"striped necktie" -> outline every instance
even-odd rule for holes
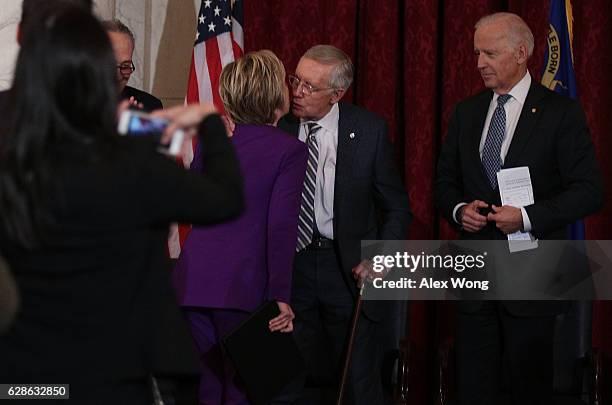
[[[315,123],[309,123],[308,127],[307,144],[309,153],[306,172],[302,194],[298,225],[298,237],[296,251],[300,251],[310,244],[312,240],[315,223],[315,215],[314,204],[316,184],[316,180],[319,151],[318,143],[315,135],[322,127]]]
[[[502,166],[501,151],[502,144],[505,137],[506,127],[506,116],[504,104],[512,97],[508,94],[498,96],[497,105],[493,113],[483,150],[482,157],[482,163],[491,186],[494,190],[498,188],[497,175]]]

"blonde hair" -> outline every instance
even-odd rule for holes
[[[262,50],[251,52],[224,67],[220,77],[220,95],[226,111],[234,123],[251,124],[269,124],[275,121],[277,109],[282,109],[285,103],[286,92],[285,77],[285,70],[282,63],[274,53],[268,50]]]
[[[533,54],[534,46],[534,37],[532,32],[524,20],[519,16],[513,13],[503,12],[499,12],[482,17],[476,24],[475,27],[476,30],[482,26],[498,22],[505,22],[507,27],[505,34],[508,42],[517,48],[522,44],[525,44],[529,57]]]

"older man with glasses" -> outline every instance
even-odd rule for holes
[[[292,89],[291,113],[279,121],[279,127],[293,134],[308,145],[309,157],[300,210],[296,254],[294,266],[291,304],[295,313],[295,337],[305,359],[309,361],[311,377],[322,376],[321,383],[337,382],[341,372],[341,364],[353,311],[360,285],[367,275],[367,265],[361,261],[361,240],[404,239],[411,216],[407,194],[394,163],[392,148],[388,138],[386,122],[376,114],[347,103],[339,102],[353,80],[353,66],[348,56],[340,49],[327,45],[317,45],[308,50],[301,58],[293,75],[288,79]],[[347,404],[383,404],[379,355],[376,337],[378,326],[389,309],[384,301],[364,303],[359,319],[346,392]],[[320,375],[320,368],[332,375]],[[319,359],[325,364],[314,364]],[[324,342],[324,351],[319,343]]]
[[[117,63],[117,77],[120,93],[120,100],[129,100],[131,105],[148,112],[163,108],[161,101],[157,98],[150,94],[127,85],[132,73],[136,70],[132,59],[135,45],[135,37],[129,28],[118,19],[104,21],[103,25],[107,32],[111,41]]]

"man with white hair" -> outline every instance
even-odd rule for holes
[[[487,90],[458,103],[449,123],[447,135],[439,161],[435,186],[436,202],[443,216],[459,230],[461,239],[502,240],[509,234],[520,230],[530,232],[538,239],[566,239],[566,226],[598,210],[603,205],[603,184],[583,110],[578,103],[549,90],[533,80],[527,68],[527,62],[533,51],[534,41],[530,29],[519,16],[509,13],[497,13],[482,18],[475,26],[474,49],[477,59],[477,66]],[[458,303],[457,336],[458,387],[460,404],[500,404],[502,374],[513,404],[551,404],[553,387],[553,341],[555,316],[568,310],[568,302],[496,301],[479,301]],[[496,175],[500,169],[524,166],[529,167],[535,203],[522,208],[502,205]]]
[[[297,251],[294,262],[291,304],[296,316],[294,336],[309,366],[310,376],[315,383],[338,382],[342,368],[354,306],[359,292],[359,285],[364,282],[368,274],[367,262],[361,260],[361,240],[403,240],[412,217],[407,194],[396,167],[385,120],[370,111],[340,101],[353,81],[353,66],[351,60],[342,50],[330,45],[315,45],[304,53],[289,80],[292,91],[291,113],[279,120],[279,127],[296,136],[309,147],[309,156],[299,218]],[[383,403],[380,358],[377,336],[379,326],[389,313],[388,301],[367,301],[359,315],[346,390],[346,405],[371,405]],[[321,369],[329,374],[322,376]]]

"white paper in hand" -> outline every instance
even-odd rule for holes
[[[520,208],[534,203],[533,191],[529,169],[527,166],[519,167],[500,170],[497,174],[498,184],[502,205],[507,205]],[[515,252],[538,248],[538,243],[529,232],[524,232],[519,231],[507,235],[510,252]]]

